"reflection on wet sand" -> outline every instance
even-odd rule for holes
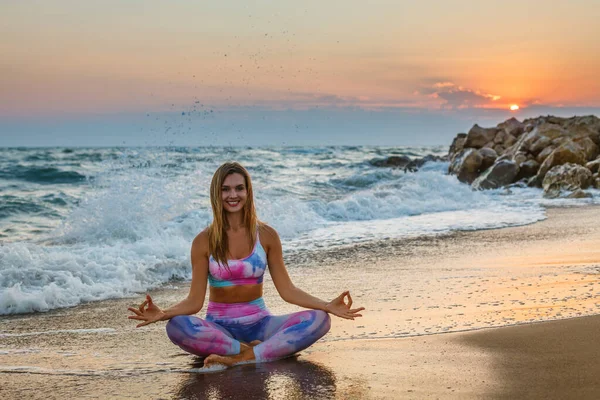
[[[334,373],[329,369],[320,364],[293,357],[273,362],[238,366],[224,371],[212,373],[193,373],[185,377],[180,386],[176,391],[175,398],[188,399],[225,399],[236,398],[259,399],[324,399],[335,398],[336,392],[336,379]],[[202,367],[202,359],[197,358],[194,367]]]

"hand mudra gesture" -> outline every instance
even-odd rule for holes
[[[333,300],[328,303],[326,307],[326,311],[344,319],[349,319],[354,320],[355,317],[361,317],[362,315],[358,313],[366,308],[362,307],[353,309],[351,308],[353,301],[349,291],[345,291]],[[346,296],[348,300],[346,304],[345,300]]]
[[[140,305],[137,309],[133,307],[130,307],[127,309],[135,314],[127,317],[130,319],[138,320],[143,322],[136,325],[136,328],[151,324],[160,321],[166,314],[157,306],[153,303],[152,298],[148,295],[146,295],[146,300],[140,304]]]

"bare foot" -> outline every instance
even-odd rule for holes
[[[233,361],[232,356],[223,356],[212,354],[207,357],[204,361],[204,368],[208,368],[218,364],[223,365],[227,367],[230,367],[234,365]]]
[[[239,354],[231,356],[224,356],[213,354],[208,356],[204,361],[204,368],[210,367],[214,365],[219,364],[223,365],[227,367],[231,367],[239,363],[254,360],[255,358],[252,348],[248,348],[250,349],[243,351]]]

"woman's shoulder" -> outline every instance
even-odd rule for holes
[[[261,222],[258,227],[259,233],[261,239],[261,243],[265,244],[268,246],[272,244],[279,243],[280,241],[279,236],[276,230],[268,224]]]
[[[194,239],[192,243],[192,249],[200,250],[204,250],[208,251],[209,245],[209,234],[208,232],[209,228],[207,227],[197,235]]]

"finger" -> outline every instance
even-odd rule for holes
[[[341,293],[337,298],[337,299],[341,299],[343,302],[343,298],[347,295],[345,294],[348,294],[348,291],[345,291]]]
[[[358,308],[349,310],[347,310],[351,313],[354,313],[365,310],[365,308],[363,307]]]
[[[134,313],[139,316],[140,315],[142,314],[139,310],[133,307],[129,307],[128,310]]]
[[[153,301],[150,295],[147,294],[146,297],[147,300],[150,305],[153,304]]]
[[[135,316],[131,315],[133,316],[128,316],[128,319],[132,319],[144,321],[147,321],[147,319],[141,316]]]
[[[144,312],[144,308],[146,304],[147,306],[148,302],[147,300],[143,302],[139,307],[139,311],[143,313]]]
[[[155,321],[146,321],[144,322],[137,325],[136,324],[136,328],[142,327],[150,324],[154,322]]]
[[[347,292],[348,302],[347,307],[350,308],[353,302],[352,298],[349,291]]]

